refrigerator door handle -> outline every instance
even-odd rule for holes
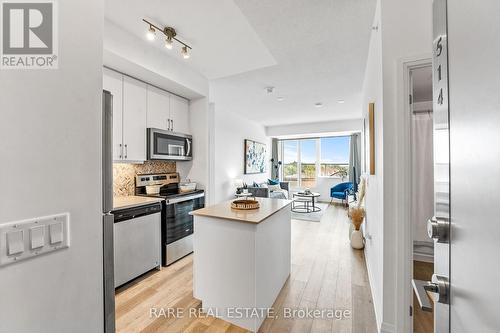
[[[107,213],[113,210],[113,174],[112,170],[113,156],[112,150],[113,148],[112,144],[113,132],[113,114],[112,107],[113,97],[110,92],[104,91],[103,95],[102,126],[102,181],[103,209],[103,213]]]

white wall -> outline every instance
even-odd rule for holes
[[[366,125],[368,128],[368,103],[375,103],[375,175],[365,174],[366,184],[366,192],[365,201],[366,217],[364,225],[364,229],[366,240],[365,251],[365,255],[377,322],[379,329],[382,321],[383,289],[383,201],[383,146],[382,142],[383,134],[383,101],[382,78],[382,58],[381,17],[380,10],[381,4],[378,0],[373,25],[374,27],[378,27],[378,30],[372,30],[365,74],[363,85],[363,115],[366,120]],[[367,155],[366,165],[365,170],[369,171],[369,156]],[[366,142],[369,143],[368,132],[365,133]]]
[[[398,316],[407,315],[409,310],[396,304],[396,283],[408,283],[397,279],[396,272],[397,239],[396,234],[397,226],[395,201],[398,197],[398,184],[394,181],[401,146],[395,138],[398,132],[397,113],[403,111],[401,106],[406,96],[402,96],[401,64],[404,59],[430,54],[432,50],[432,0],[417,1],[405,0],[379,0],[375,17],[375,26],[378,22],[378,30],[373,30],[363,90],[365,109],[368,102],[375,102],[376,162],[376,175],[368,177],[366,204],[367,216],[365,231],[368,237],[365,253],[374,299],[375,310],[379,327],[384,332],[403,331]]]
[[[206,203],[211,202],[212,197],[211,188],[208,186],[209,182],[209,156],[210,152],[209,135],[210,128],[209,124],[211,117],[209,116],[208,99],[206,98],[199,98],[201,99],[191,100],[189,108],[190,116],[190,129],[193,136],[193,160],[185,162],[181,161],[176,163],[176,168],[182,178],[188,178],[192,181],[197,183],[200,188],[205,189],[206,193]]]
[[[0,224],[18,220],[69,211],[71,244],[69,248],[0,268],[0,332],[102,332],[103,325],[101,175],[102,39],[103,2],[99,0],[75,0],[71,1],[58,1],[59,13],[59,70],[2,70],[0,76],[0,107],[2,119],[0,123],[0,154],[2,158],[0,179],[3,189],[0,194]]]
[[[267,173],[259,174],[244,175],[244,139],[249,139],[267,144],[267,160],[271,159],[271,139],[266,135],[264,126],[252,121],[246,119],[235,113],[221,110],[215,104],[214,119],[215,146],[214,157],[214,186],[213,191],[215,199],[215,203],[233,198],[235,190],[233,183],[233,179],[243,179],[246,183],[251,184],[255,181],[259,183],[267,180],[270,175],[270,161],[267,166]]]
[[[363,119],[350,119],[348,120],[343,120],[314,123],[306,123],[276,126],[270,126],[266,127],[266,135],[273,137],[295,136],[299,137],[305,135],[324,135],[334,133],[340,134],[341,133],[349,134],[355,132],[360,132],[363,127]]]

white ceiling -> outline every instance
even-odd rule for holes
[[[169,56],[187,63],[210,79],[232,75],[276,64],[274,59],[234,2],[230,0],[151,0],[147,1],[135,0],[105,0],[105,18],[124,30],[144,39],[148,27],[141,19],[146,18],[161,27],[168,25],[175,28],[179,39],[193,47],[190,60],[183,60],[180,54],[180,46],[176,42],[173,50],[164,49],[164,39],[159,32],[155,41],[151,43],[151,47],[156,47]]]
[[[278,63],[277,65],[211,81],[211,99],[216,102],[216,107],[240,113],[267,126],[298,123],[357,118],[361,118],[361,93],[376,0],[275,0],[271,1],[251,0],[234,0]],[[267,96],[265,86],[276,86],[275,93]],[[321,102],[324,106],[320,108],[313,107],[316,102]],[[278,96],[284,97],[284,101],[277,101]],[[345,100],[344,104],[337,103],[338,100]]]
[[[217,108],[237,113],[267,126],[357,118],[361,117],[361,93],[376,0],[274,0],[270,1],[254,0],[157,0],[143,1],[137,0],[105,0],[105,18],[125,30],[144,39],[147,26],[140,20],[145,17],[161,25],[170,25],[176,28],[181,39],[193,46],[192,57],[186,61],[181,58],[178,46],[172,51],[165,50],[160,39],[151,44],[168,56],[188,64],[210,79],[211,100],[215,102]],[[263,89],[268,86],[276,86],[274,94],[268,95]],[[322,108],[313,107],[316,102],[324,103]],[[277,101],[278,96],[285,97],[282,102]],[[345,104],[338,104],[337,100],[345,100]]]

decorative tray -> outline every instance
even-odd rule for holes
[[[231,208],[239,210],[249,210],[258,209],[260,206],[259,201],[255,200],[240,199],[232,201],[231,204]]]

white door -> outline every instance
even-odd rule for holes
[[[162,90],[152,86],[147,85],[147,128],[156,128],[166,130],[170,129],[170,94]]]
[[[117,72],[104,68],[103,71],[103,89],[109,91],[113,96],[113,160],[122,160],[123,149],[122,145],[123,137],[122,138],[123,130],[122,126],[123,114],[123,76]]]
[[[429,226],[430,234],[435,241],[434,274],[432,283],[424,285],[425,289],[435,292],[437,299],[434,305],[434,329],[436,333],[463,332],[500,332],[500,317],[497,312],[500,305],[500,265],[497,257],[500,252],[500,220],[497,206],[500,201],[500,174],[497,170],[500,164],[500,93],[500,67],[497,62],[500,57],[500,23],[498,19],[500,4],[499,0],[486,0],[477,2],[434,0],[433,8],[434,40],[433,48],[434,128],[435,215]]]
[[[172,122],[172,131],[179,133],[190,134],[189,117],[189,101],[183,98],[179,97],[175,95],[170,95],[170,118]]]
[[[147,96],[146,84],[126,76],[124,77],[123,102],[123,145],[124,151],[123,155],[124,160],[133,161],[142,161],[146,160],[146,118]]]
[[[500,327],[500,262],[498,258],[500,251],[500,171],[500,62],[500,0],[483,0],[481,1],[448,1],[449,69],[450,122],[451,238],[450,285],[451,294],[450,303],[450,332],[500,332]]]

